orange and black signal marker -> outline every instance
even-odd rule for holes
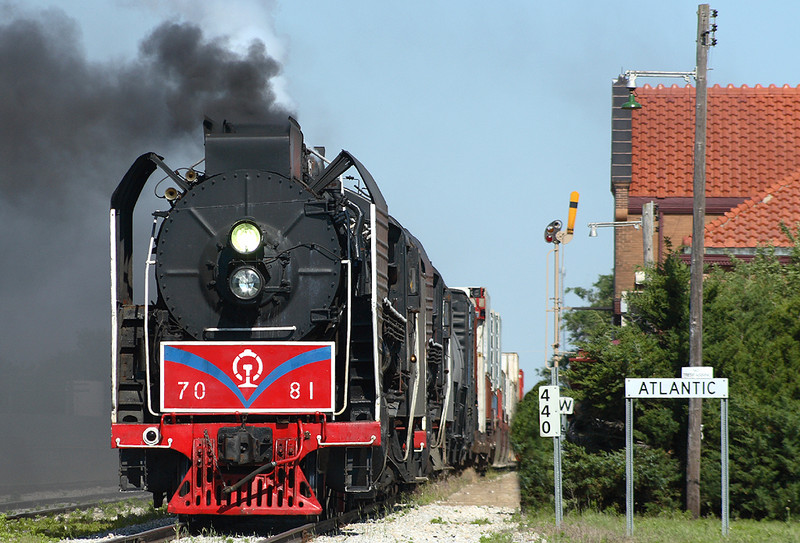
[[[579,194],[576,190],[571,193],[570,200],[569,211],[567,227],[567,235],[572,235],[574,230],[574,226],[575,222],[578,204]]]

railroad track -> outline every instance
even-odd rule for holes
[[[400,496],[394,496],[386,500],[343,513],[334,518],[299,525],[295,524],[288,528],[278,526],[272,527],[281,532],[263,537],[257,543],[288,543],[298,541],[306,542],[316,536],[335,532],[342,526],[371,516],[375,516],[393,506],[398,500]],[[104,543],[159,543],[178,539],[179,533],[184,535],[193,531],[186,523],[174,518],[170,524],[155,528],[144,529],[141,531],[104,539]],[[83,509],[88,509],[117,502],[128,501],[132,499],[130,494],[88,502],[70,504],[13,513],[5,516],[6,520],[13,520],[57,515]],[[143,502],[149,500],[149,494],[142,494],[148,498],[134,495],[133,499],[138,499]],[[126,529],[136,530],[135,525]]]
[[[307,541],[316,536],[326,534],[337,530],[340,526],[351,523],[370,516],[379,512],[388,505],[393,502],[385,501],[352,511],[344,513],[334,518],[320,521],[300,526],[258,541],[257,543],[289,543],[297,541]]]
[[[380,502],[356,510],[344,513],[334,518],[309,523],[288,529],[280,533],[257,540],[257,543],[289,543],[299,541],[306,542],[316,536],[330,533],[336,531],[339,527],[373,515],[380,512],[383,508],[394,502]],[[176,540],[179,534],[184,533],[187,528],[186,523],[177,523],[136,533],[104,540],[104,543],[161,543]]]
[[[82,510],[88,510],[98,507],[126,502],[141,502],[144,506],[152,501],[147,493],[136,493],[136,496],[118,494],[114,497],[107,497],[99,500],[65,504],[63,500],[58,506],[46,507],[16,512],[4,515],[6,520],[11,521],[26,519],[36,519],[66,514]],[[145,531],[132,536],[121,536],[113,541],[120,541],[146,543],[169,541],[175,538],[177,524],[173,523],[167,526]],[[14,511],[19,510],[19,505],[15,503]]]
[[[185,525],[181,523],[177,523],[148,530],[134,534],[121,536],[114,538],[104,540],[104,543],[161,543],[175,540],[181,532],[185,529]]]
[[[62,513],[70,513],[79,509],[88,509],[109,504],[141,499],[145,501],[150,501],[150,496],[143,493],[141,497],[137,496],[134,497],[130,496],[111,498],[87,502],[73,502],[63,506],[63,499],[57,507],[47,507],[39,509],[29,509],[30,507],[42,504],[37,504],[27,503],[25,507],[15,504],[11,511],[18,510],[23,508],[28,510],[5,515],[7,520],[15,520],[23,518],[33,518],[51,515],[58,515]]]
[[[117,492],[113,494],[106,494],[91,496],[84,498],[91,501],[85,501],[81,499],[58,498],[46,500],[7,503],[0,506],[0,513],[13,511],[6,514],[6,518],[10,520],[66,513],[81,509],[94,507],[131,500],[150,500],[150,494],[145,492],[139,492],[122,494]]]
[[[307,541],[314,536],[333,532],[341,526],[373,515],[390,502],[381,502],[352,511],[346,512],[335,518],[305,524],[285,530],[280,533],[261,539],[257,543],[288,543],[296,541]],[[172,541],[178,538],[178,534],[185,534],[188,529],[187,524],[182,522],[175,523],[130,534],[122,535],[104,540],[104,543],[159,543]],[[10,520],[55,515],[129,499],[107,500],[40,509],[5,515]]]

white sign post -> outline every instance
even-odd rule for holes
[[[722,530],[723,536],[727,536],[729,525],[729,489],[728,466],[729,455],[728,442],[728,378],[713,378],[713,369],[705,367],[692,367],[683,369],[682,379],[664,378],[625,378],[626,415],[626,527],[628,536],[633,536],[633,400],[637,398],[649,399],[658,398],[682,399],[687,398],[716,398],[721,400],[721,452]]]
[[[554,493],[556,509],[556,525],[560,526],[563,515],[562,502],[561,444],[560,440],[565,430],[566,425],[565,420],[567,414],[572,414],[574,403],[572,398],[560,396],[560,387],[555,385],[539,387],[539,425],[540,437],[546,437],[554,438]]]
[[[562,436],[563,432],[560,416],[567,415],[573,414],[574,404],[573,398],[561,396],[558,386],[541,386],[539,389],[539,423],[540,437],[549,437],[553,438]]]
[[[540,437],[559,437],[561,433],[559,407],[560,394],[558,386],[541,386],[539,389],[539,423]]]

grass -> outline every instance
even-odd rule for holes
[[[412,505],[421,506],[430,504],[445,499],[462,488],[478,480],[480,477],[473,469],[468,469],[457,475],[451,475],[428,483],[420,486],[412,492],[408,500]]]
[[[5,515],[0,514],[0,541],[18,543],[56,542],[65,539],[84,537],[167,516],[166,508],[155,509],[145,501],[128,500],[123,502],[114,502],[85,511],[78,510],[68,513],[50,516],[9,520]]]
[[[513,537],[511,533],[505,532],[496,533],[488,534],[481,536],[479,543],[513,543]]]
[[[693,520],[681,513],[677,513],[646,517],[635,517],[634,522],[634,533],[632,537],[626,537],[626,520],[624,515],[594,512],[570,513],[565,516],[560,530],[555,529],[553,512],[545,511],[529,514],[521,519],[520,530],[525,533],[537,533],[549,542],[574,543],[726,543],[800,542],[800,522],[736,520],[731,521],[728,537],[723,538],[721,534],[721,521],[717,518],[705,518]]]

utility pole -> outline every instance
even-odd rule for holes
[[[708,49],[714,42],[709,24],[710,12],[708,4],[700,4],[698,8],[695,121],[693,197],[693,220],[690,292],[690,366],[702,366],[702,342],[704,235],[705,205],[705,177],[707,106],[707,69]],[[689,401],[689,412],[687,450],[686,495],[686,508],[697,519],[700,513],[700,478],[702,399],[692,397]]]

